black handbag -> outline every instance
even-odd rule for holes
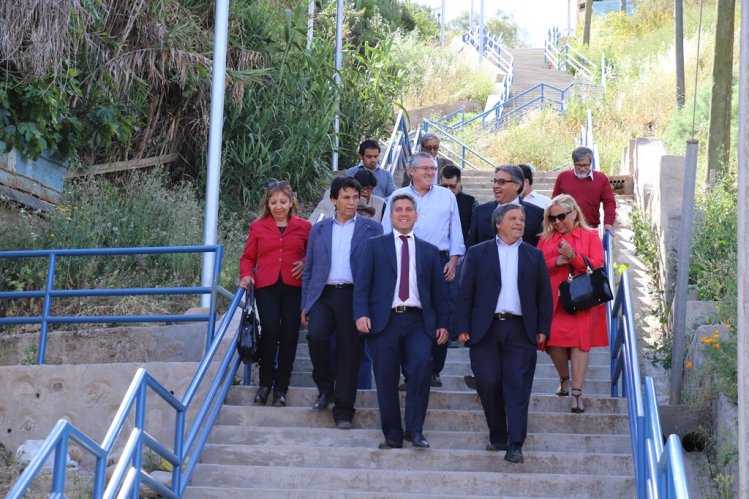
[[[560,302],[567,313],[572,314],[612,300],[613,296],[604,267],[593,269],[589,260],[584,256],[582,257],[586,264],[586,271],[574,277],[574,268],[570,265],[569,275],[568,279],[560,284],[558,292]]]
[[[237,351],[242,361],[246,364],[259,362],[261,357],[261,329],[256,309],[253,290],[250,288],[247,293],[241,319],[237,341]]]

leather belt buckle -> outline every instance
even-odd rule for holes
[[[418,307],[402,305],[398,306],[394,307],[393,306],[392,311],[396,313],[400,313],[411,312],[420,310]]]
[[[509,313],[503,312],[499,313],[494,314],[497,320],[504,321],[504,320],[513,319],[517,319],[521,317],[521,316]]]
[[[338,289],[347,288],[353,287],[353,284],[349,283],[339,283],[330,285]]]

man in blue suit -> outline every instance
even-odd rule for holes
[[[495,200],[476,206],[472,216],[466,247],[474,245],[494,238],[496,233],[492,221],[492,214],[497,206],[513,203],[524,207],[525,214],[525,227],[523,237],[524,241],[534,247],[537,245],[540,235],[543,230],[543,218],[544,210],[530,203],[522,201],[518,196],[524,189],[525,176],[519,166],[506,164],[495,167],[495,177],[492,181]]]
[[[471,247],[464,260],[457,301],[458,315],[456,325],[458,340],[470,347],[471,366],[475,376],[476,385],[490,432],[490,441],[486,450],[506,450],[505,460],[515,463],[523,463],[522,446],[527,434],[528,409],[537,356],[536,345],[544,343],[549,336],[552,312],[552,296],[547,268],[541,251],[521,240],[525,226],[523,206],[509,204],[495,208],[491,221],[496,228],[496,238]]]
[[[441,345],[447,343],[448,299],[447,284],[443,276],[443,267],[437,247],[414,236],[413,229],[419,216],[415,199],[408,194],[395,194],[390,201],[390,216],[393,232],[368,240],[357,271],[354,289],[354,313],[357,329],[366,337],[373,356],[373,364],[384,442],[379,445],[381,449],[402,448],[404,438],[416,449],[427,449],[429,445],[422,432],[428,404],[432,367],[432,346],[435,342]],[[401,422],[398,382],[401,364],[408,375],[405,406],[405,434]]]
[[[330,195],[336,210],[335,216],[313,225],[310,233],[302,278],[302,325],[308,327],[309,351],[313,366],[312,374],[320,395],[312,407],[317,410],[325,410],[331,402],[335,403],[332,413],[336,426],[341,429],[348,429],[352,427],[359,369],[363,351],[364,340],[357,332],[353,316],[353,282],[366,239],[382,234],[382,225],[365,217],[357,216],[356,212],[361,190],[360,184],[353,177],[337,177],[331,184]],[[336,332],[336,373],[331,368],[331,335]]]

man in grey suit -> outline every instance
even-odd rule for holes
[[[312,408],[324,411],[334,401],[332,413],[337,428],[348,429],[352,427],[359,369],[364,343],[355,326],[353,315],[353,283],[359,261],[366,239],[382,234],[382,227],[379,223],[356,214],[361,191],[361,185],[352,177],[338,177],[332,181],[330,192],[331,200],[336,209],[335,217],[326,219],[314,225],[310,233],[302,278],[302,324],[308,327],[309,351],[313,366],[313,377],[320,394]],[[336,332],[336,373],[331,368],[331,336]]]

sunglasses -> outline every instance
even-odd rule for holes
[[[504,185],[509,183],[513,183],[513,181],[512,180],[500,179],[493,179],[491,184],[495,184],[500,186],[504,186]]]
[[[450,189],[454,189],[458,187],[458,186],[457,182],[456,184],[442,183],[441,186],[442,187]]]
[[[551,223],[558,222],[563,222],[570,213],[572,213],[572,209],[570,211],[556,215],[548,215],[548,219]]]
[[[288,185],[290,184],[286,181],[272,181],[267,184],[267,189],[272,189],[277,187],[281,187],[281,188],[290,186]]]

